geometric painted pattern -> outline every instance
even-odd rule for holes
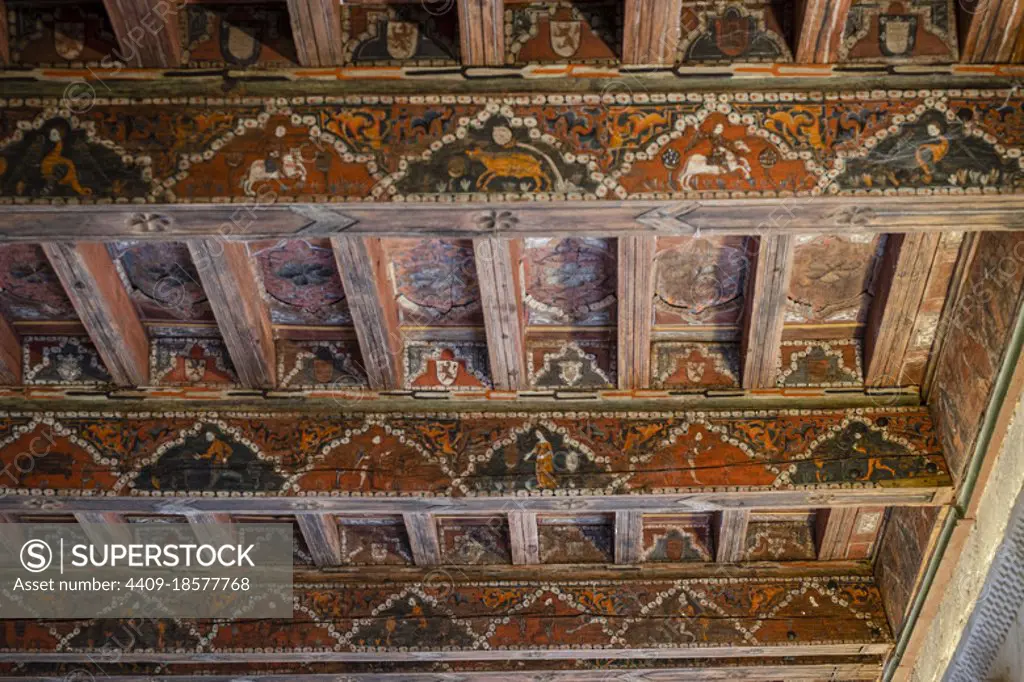
[[[155,496],[188,494],[229,495],[244,489],[256,496],[328,495],[455,496],[663,493],[725,489],[773,490],[806,487],[888,487],[914,479],[918,485],[949,486],[947,467],[935,441],[928,412],[915,408],[892,408],[884,410],[783,411],[752,414],[725,412],[580,415],[557,413],[516,414],[454,413],[446,415],[188,412],[139,414],[69,413],[9,413],[0,420],[0,465],[13,461],[42,432],[60,435],[46,471],[33,470],[20,478],[18,487],[36,494],[110,494]]]

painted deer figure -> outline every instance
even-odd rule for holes
[[[496,153],[475,149],[469,149],[466,153],[468,158],[478,161],[484,165],[486,169],[477,180],[477,187],[484,190],[488,188],[490,182],[498,177],[533,180],[536,190],[551,189],[552,182],[545,172],[539,160],[525,153],[517,152],[504,152]]]
[[[710,158],[702,154],[694,154],[688,158],[685,165],[678,175],[677,182],[681,189],[694,189],[693,182],[700,175],[723,175],[738,171],[747,179],[751,179],[751,168],[749,163],[745,158],[739,157],[733,152],[725,149],[723,156],[725,162],[721,165],[708,162]]]
[[[256,160],[251,164],[245,177],[241,183],[244,193],[249,196],[255,195],[255,184],[266,181],[284,179],[298,179],[305,182],[307,175],[307,171],[302,161],[302,149],[293,147],[281,160],[281,169],[268,170],[268,162],[263,159]]]

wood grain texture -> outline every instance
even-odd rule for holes
[[[441,551],[436,520],[432,514],[419,512],[405,512],[403,518],[409,539],[414,561],[417,566],[436,566],[441,564]]]
[[[1020,63],[1024,57],[1024,41],[1021,30],[1024,23],[1024,3],[1020,0],[978,0],[964,5],[964,15],[967,25],[961,50],[961,61],[968,63]]]
[[[403,344],[393,286],[389,276],[387,256],[380,239],[342,236],[332,237],[331,241],[362,355],[370,387],[379,390],[396,389],[402,387],[402,367],[401,356]]]
[[[1024,300],[1024,234],[987,232],[980,235],[971,249],[973,253],[955,302],[950,312],[929,393],[929,401],[954,477],[959,481],[966,469],[988,408],[996,376],[1002,363],[1010,333]]]
[[[473,244],[487,341],[491,375],[494,386],[500,390],[519,390],[526,387],[525,316],[520,279],[520,266],[522,247],[521,240],[494,238],[475,238]]]
[[[344,51],[345,37],[342,33],[342,24],[340,4],[337,0],[287,0],[290,22],[300,64],[309,67],[322,67],[338,65],[344,63]]]
[[[746,550],[747,531],[750,519],[750,512],[742,509],[736,509],[719,512],[716,539],[716,560],[721,563],[735,563],[743,560]]]
[[[330,237],[344,224],[346,234],[373,237],[464,238],[494,235],[481,218],[507,210],[515,219],[502,223],[501,238],[535,237],[681,235],[695,235],[698,225],[703,236],[848,233],[854,227],[858,233],[931,232],[962,230],[969,232],[1024,230],[1024,196],[988,194],[961,198],[938,196],[904,196],[814,197],[812,201],[782,198],[703,199],[699,202],[661,201],[593,201],[516,204],[469,202],[456,205],[418,204],[346,204],[342,206],[272,204],[261,206],[259,217],[246,232],[226,235],[228,241],[251,241],[268,239]],[[219,236],[219,229],[241,210],[231,206],[163,205],[159,212],[168,224],[159,231],[149,231],[137,219],[137,207],[116,204],[107,206],[71,205],[57,207],[0,204],[0,243],[80,240],[105,241],[127,239],[158,241]]]
[[[149,341],[135,307],[124,288],[108,250],[104,244],[92,242],[48,242],[41,245],[115,384],[127,386],[147,385],[149,376]]]
[[[623,511],[615,513],[614,550],[615,564],[635,564],[641,561],[643,550],[643,512],[634,510],[632,511]]]
[[[105,512],[76,512],[74,515],[88,539],[95,544],[131,544],[133,538],[130,526],[122,515]]]
[[[217,513],[192,512],[185,516],[199,542],[219,545],[232,543],[237,541],[237,529],[229,514]]]
[[[517,565],[533,565],[540,564],[540,547],[536,512],[514,511],[508,513],[508,524],[513,563]]]
[[[18,333],[5,317],[0,314],[0,384],[17,385],[22,382],[22,346]]]
[[[469,66],[503,66],[505,57],[504,0],[457,0],[457,8],[459,20],[460,53],[462,64]]]
[[[11,63],[10,46],[10,28],[8,22],[8,14],[5,1],[0,0],[0,65],[7,65]]]
[[[915,509],[897,508],[890,510],[884,533],[880,539],[875,561],[875,575],[881,590],[889,622],[894,632],[900,633],[914,596],[920,586],[926,567],[926,563],[932,552],[946,514],[950,513],[951,507],[920,507]]]
[[[807,64],[825,64],[837,62],[845,27],[852,0],[798,0],[797,5],[797,48],[795,52],[795,62]]]
[[[619,389],[643,389],[650,387],[651,373],[651,340],[653,319],[654,281],[654,261],[657,239],[651,236],[618,237],[618,270],[617,293],[618,315],[617,366]]]
[[[103,0],[120,47],[112,56],[130,67],[174,68],[182,65],[182,51],[177,11],[179,5],[159,0]]]
[[[789,280],[793,265],[792,238],[786,235],[762,236],[758,241],[756,253],[751,254],[752,266],[748,268],[749,279],[745,302],[744,326],[741,345],[742,369],[741,385],[747,389],[767,388],[775,386],[778,369],[778,356],[781,345]]]
[[[251,388],[272,388],[276,383],[276,355],[269,313],[260,295],[261,290],[254,264],[250,258],[245,244],[220,240],[188,240],[188,247],[219,329],[241,384]]]
[[[877,537],[881,529],[885,508],[881,507],[838,507],[822,510],[818,514],[818,560],[826,561],[870,558]]]
[[[307,547],[317,566],[337,566],[343,563],[340,537],[336,519],[331,515],[316,513],[300,513],[296,515],[296,520],[300,528]]]
[[[869,312],[864,342],[865,385],[870,386],[901,386],[907,383],[903,376],[903,367],[914,329],[914,322],[920,310],[940,242],[940,236],[936,233],[895,234],[888,237],[877,277],[877,291]]]
[[[670,65],[674,63],[681,34],[682,0],[625,0],[623,12],[622,63],[629,65]]]

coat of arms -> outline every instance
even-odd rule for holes
[[[437,380],[444,386],[450,386],[454,384],[457,378],[459,370],[459,364],[457,360],[440,359],[435,361],[435,372]]]
[[[55,22],[54,31],[54,46],[57,53],[64,59],[71,61],[78,59],[84,50],[85,36],[85,24],[82,20],[68,21],[59,19]]]
[[[386,47],[389,57],[398,60],[410,59],[416,54],[419,41],[419,28],[414,22],[388,21],[386,31]]]
[[[915,44],[917,25],[917,16],[901,14],[899,15],[884,15],[879,18],[879,37],[880,49],[883,54],[890,57],[896,57],[905,56],[912,52]]]
[[[552,20],[550,24],[550,41],[552,49],[559,56],[568,58],[574,55],[580,47],[582,32],[582,21],[558,21]]]

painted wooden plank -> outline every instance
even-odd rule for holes
[[[328,514],[314,513],[298,513],[296,519],[308,549],[317,566],[337,566],[343,563],[341,548],[341,541],[336,518]]]
[[[308,618],[239,621],[217,633],[216,644],[200,654],[187,649],[190,626],[205,630],[211,625],[182,620],[183,633],[141,632],[134,643],[125,646],[119,661],[242,662],[472,660],[730,658],[758,656],[873,655],[886,653],[893,647],[879,592],[871,577],[835,575],[812,578],[655,580],[609,579],[598,581],[463,581],[453,572],[445,582],[398,584],[371,581],[356,585],[297,585],[294,591],[295,607]],[[77,656],[96,653],[88,644],[106,627],[108,633],[119,625],[116,620],[80,621],[23,622],[5,629],[5,662],[22,652],[41,660],[75,661]],[[628,628],[600,628],[594,608],[606,609],[613,603],[616,609],[607,616],[631,624]],[[338,646],[315,646],[329,625]],[[523,633],[546,632],[543,642],[525,641]],[[763,603],[778,604],[785,599],[782,613],[765,612]],[[682,625],[695,636],[692,643],[677,636]],[[61,638],[77,626],[79,636],[73,644]],[[756,641],[747,640],[745,631],[757,631]],[[440,587],[448,599],[434,597]],[[685,613],[680,613],[680,598],[685,601]],[[373,636],[374,647],[363,644]],[[674,597],[655,600],[662,593]],[[310,629],[310,619],[320,625]]]
[[[618,280],[617,285],[618,311],[617,368],[619,389],[643,389],[650,387],[651,371],[651,343],[653,320],[654,278],[654,261],[657,239],[652,236],[618,237]]]
[[[148,384],[149,374],[149,345],[147,335],[134,306],[118,276],[113,260],[104,244],[92,242],[44,242],[42,247],[114,382],[119,385],[136,386]]]
[[[345,38],[342,32],[341,3],[336,0],[288,0],[288,10],[294,39],[300,65],[312,67],[322,67],[340,65],[344,62],[344,52]]]
[[[180,5],[162,0],[103,0],[120,47],[112,56],[131,67],[175,68],[182,65],[182,52],[177,11]]]
[[[743,333],[741,347],[743,365],[741,381],[743,387],[749,389],[775,387],[778,371],[778,360],[782,338],[789,281],[793,265],[792,237],[785,235],[767,235],[759,238],[756,253],[751,253],[752,265],[748,270],[750,277],[746,295]]]
[[[800,0],[797,4],[797,48],[795,52],[795,62],[805,64],[829,64],[837,61],[852,0]]]
[[[10,49],[10,28],[8,24],[8,14],[4,0],[0,0],[0,65],[8,65],[11,63]]]
[[[460,54],[462,63],[467,66],[504,66],[505,56],[504,0],[458,0],[457,9],[459,18]]]
[[[635,510],[617,512],[615,515],[614,556],[616,564],[635,564],[641,561],[643,550],[643,512]]]
[[[718,521],[716,543],[716,560],[721,563],[733,563],[742,561],[746,553],[746,543],[747,533],[750,517],[750,512],[742,509],[735,509],[719,512]]]
[[[403,516],[412,551],[414,561],[417,566],[436,566],[441,564],[441,552],[436,521],[432,514],[421,512],[405,512]]]
[[[881,527],[885,511],[885,507],[838,507],[819,511],[817,516],[818,532],[818,559],[824,561],[870,558]]]
[[[245,231],[220,235],[224,224],[238,218],[241,209],[232,205],[161,205],[159,210],[160,230],[149,229],[134,206],[126,205],[68,205],[60,206],[0,204],[0,243],[80,240],[103,241],[130,239],[157,241],[210,237],[234,241],[262,240],[292,236],[298,238],[329,237],[344,227],[346,235],[380,237],[459,238],[493,236],[495,231],[488,228],[495,214],[505,215],[500,232],[501,238],[586,236],[599,237],[696,234],[705,236],[848,233],[855,226],[857,233],[1018,231],[1024,229],[1024,195],[985,194],[966,197],[930,196],[856,196],[793,198],[702,199],[699,203],[651,200],[507,203],[461,202],[457,205],[399,203],[366,205],[275,204],[261,205],[258,219]]]
[[[19,385],[22,380],[22,346],[18,333],[3,315],[0,315],[0,384],[11,385]]]
[[[877,292],[869,313],[864,340],[865,385],[870,386],[898,386],[906,384],[902,372],[907,351],[914,332],[914,323],[922,304],[928,282],[928,275],[932,268],[940,242],[940,235],[936,233],[894,234],[888,237],[878,274]]]
[[[961,49],[961,61],[968,63],[1020,63],[1024,57],[1024,38],[1020,32],[1024,23],[1024,3],[1020,0],[978,0],[963,11],[967,26]]]
[[[525,335],[525,317],[520,279],[520,266],[522,247],[521,240],[494,238],[475,238],[473,244],[487,341],[491,375],[494,386],[500,390],[518,390],[526,388]]]
[[[370,387],[379,390],[397,389],[402,386],[402,366],[401,357],[403,345],[393,287],[388,270],[386,253],[380,239],[342,236],[331,238],[336,260],[354,325]]]
[[[670,65],[675,62],[676,52],[681,37],[682,0],[625,0],[623,11],[623,28],[622,63],[629,65]]]
[[[513,563],[517,565],[535,565],[540,563],[539,537],[536,512],[518,511],[508,513],[508,524]]]
[[[189,240],[187,244],[237,375],[242,384],[251,388],[272,388],[276,383],[276,367],[275,348],[269,312],[260,295],[261,287],[245,244],[220,240]]]

